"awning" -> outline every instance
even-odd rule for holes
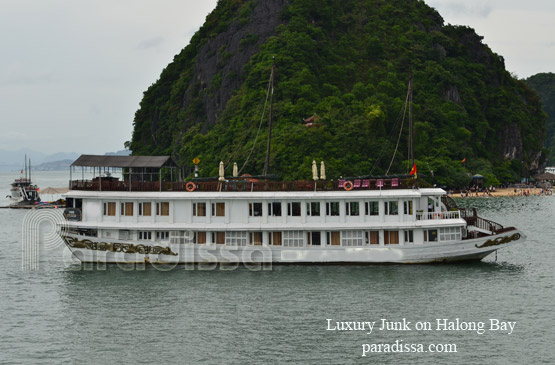
[[[132,168],[150,168],[173,167],[177,167],[176,163],[172,160],[170,156],[123,156],[101,155],[81,155],[78,159],[71,164],[71,166],[96,167]]]

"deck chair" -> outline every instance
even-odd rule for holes
[[[391,182],[391,186],[394,187],[398,187],[399,185],[399,179],[397,178],[393,178]]]
[[[339,183],[338,188],[344,188],[344,185],[346,180],[339,180]]]
[[[361,180],[360,179],[356,179],[355,181],[354,179],[354,186],[352,187],[356,188],[360,188],[361,184]]]
[[[381,189],[384,185],[384,180],[382,179],[378,179],[376,183],[376,186]]]
[[[368,179],[364,179],[363,181],[362,179],[362,183],[361,187],[364,188],[369,188],[370,184],[370,180]]]

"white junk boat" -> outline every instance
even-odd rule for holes
[[[8,197],[10,201],[10,207],[25,206],[34,205],[41,201],[39,194],[39,188],[31,182],[31,160],[27,160],[27,156],[25,156],[25,169],[21,171],[22,176],[11,183],[10,194]]]
[[[523,240],[525,236],[515,228],[507,228],[478,216],[475,210],[458,209],[442,188],[418,188],[412,178],[364,178],[347,181],[299,181],[289,182],[260,180],[250,177],[228,177],[206,181],[180,181],[181,171],[168,156],[101,156],[83,155],[72,164],[72,171],[77,166],[92,168],[100,174],[91,180],[74,180],[70,182],[70,191],[65,195],[68,206],[65,212],[67,224],[62,231],[63,239],[75,257],[84,262],[121,263],[266,263],[315,264],[342,263],[374,264],[381,263],[424,263],[480,260],[498,249]],[[99,172],[121,168],[123,178],[103,177]]]

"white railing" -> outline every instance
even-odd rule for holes
[[[460,217],[460,212],[458,211],[444,211],[440,212],[436,212],[418,213],[416,215],[416,219],[419,220],[427,220],[448,219],[459,219]]]

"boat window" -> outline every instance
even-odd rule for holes
[[[407,243],[412,243],[414,242],[413,237],[413,230],[405,230],[404,233],[404,242]]]
[[[359,202],[346,202],[346,211],[347,215],[352,216],[358,216],[359,214]]]
[[[225,203],[221,202],[217,202],[219,203],[212,203],[212,216],[225,216]]]
[[[310,232],[307,232],[307,237],[308,245],[319,246],[321,245],[321,232],[319,231],[314,231]]]
[[[379,202],[377,201],[368,201],[370,202],[365,202],[365,215],[378,216],[379,214]]]
[[[139,214],[139,216],[151,216],[151,206],[152,206],[151,202],[142,202],[138,204]]]
[[[262,245],[262,232],[250,232],[249,235],[249,241],[250,245]]]
[[[309,202],[311,203],[306,203],[307,207],[307,215],[310,216],[320,216],[320,203],[318,202]]]
[[[202,216],[202,217],[206,216],[206,203],[202,202],[203,203],[193,203],[193,216]]]
[[[461,238],[461,231],[460,227],[445,227],[439,229],[439,240],[442,241],[449,241],[460,240]]]
[[[404,214],[407,215],[412,215],[413,213],[413,202],[412,200],[410,201],[404,201]]]
[[[292,203],[288,203],[288,216],[301,216],[301,206],[300,202],[290,202]]]
[[[352,247],[355,246],[363,246],[363,231],[343,231],[341,232],[342,242],[342,246]]]
[[[270,243],[271,245],[280,246],[282,245],[282,232],[271,232],[270,237]]]
[[[139,231],[138,234],[138,240],[151,240],[152,238],[152,232],[150,231]]]
[[[286,247],[304,247],[303,231],[286,231],[284,232],[283,233],[283,246]]]
[[[249,216],[253,216],[257,217],[262,216],[262,203],[260,202],[258,203],[249,203]]]
[[[328,245],[339,246],[340,244],[340,232],[326,232],[327,239],[327,243]]]
[[[194,235],[193,242],[197,244],[206,244],[206,232],[195,232]]]
[[[399,242],[399,232],[397,231],[389,231],[385,230],[384,233],[384,244],[398,244]]]
[[[212,234],[213,242],[217,244],[225,244],[225,240],[226,236],[225,237],[225,232],[212,232]]]
[[[231,246],[246,246],[247,244],[247,232],[245,231],[226,231],[225,234],[225,241],[226,245]]]
[[[396,201],[386,201],[385,204],[385,215],[398,215],[398,202]]]
[[[326,205],[326,215],[329,216],[339,216],[340,212],[339,202],[327,202]]]
[[[124,216],[133,216],[133,203],[131,202],[122,202],[121,205],[121,215]]]
[[[169,202],[159,202],[161,203],[156,203],[156,215],[159,216],[169,216]]]
[[[280,216],[282,215],[281,208],[281,202],[271,202],[273,203],[268,203],[268,214],[271,216]]]
[[[169,237],[169,231],[157,231],[156,234],[156,239],[161,240],[167,240]]]
[[[370,232],[366,232],[366,239],[367,243],[377,245],[379,245],[379,231],[368,231]]]
[[[114,202],[106,202],[108,203],[104,203],[104,206],[103,215],[108,216],[115,216],[116,212],[116,203]]]
[[[432,229],[434,230],[424,230],[424,241],[429,242],[437,242],[438,238],[438,234],[437,229]]]

